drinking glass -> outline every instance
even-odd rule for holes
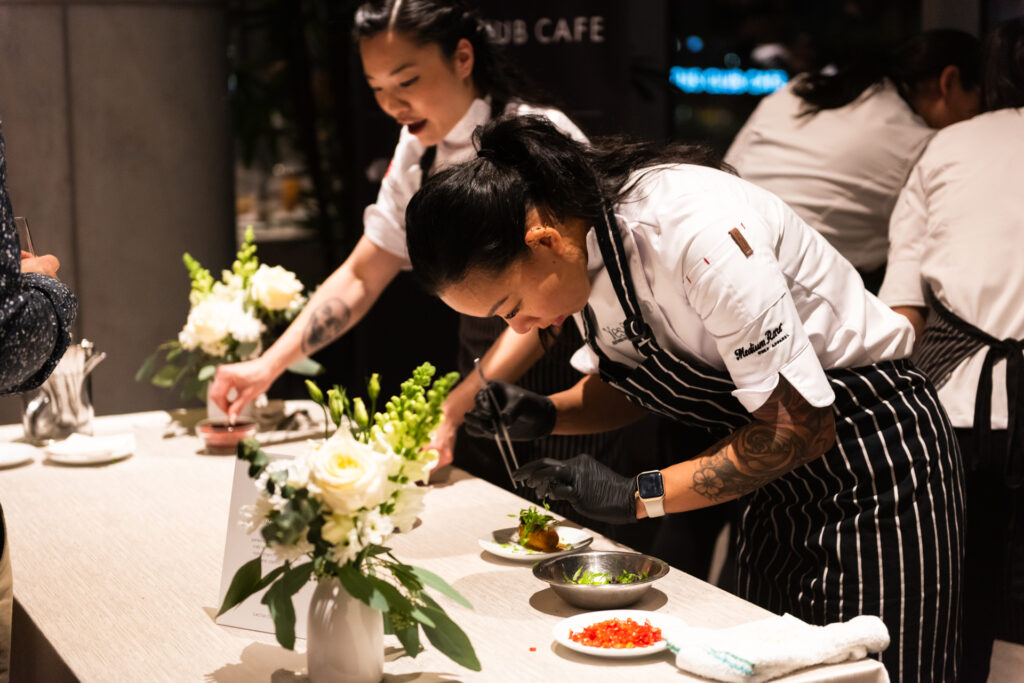
[[[21,250],[25,252],[29,252],[33,257],[37,255],[35,249],[29,229],[28,222],[25,217],[16,216],[14,219],[20,244]]]

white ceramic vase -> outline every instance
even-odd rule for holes
[[[311,599],[307,623],[307,650],[308,678],[311,683],[379,683],[383,675],[384,648],[383,643],[383,617],[380,611],[371,608],[348,593],[335,577],[319,581]]]

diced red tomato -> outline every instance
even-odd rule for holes
[[[652,626],[647,619],[642,625],[631,618],[624,619],[611,619],[588,626],[578,632],[570,631],[570,639],[581,644],[594,647],[621,649],[648,647],[662,640],[661,629]]]

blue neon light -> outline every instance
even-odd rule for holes
[[[771,70],[753,69],[744,70],[736,68],[730,69],[674,66],[670,70],[669,81],[683,92],[690,94],[702,93],[728,95],[762,95],[770,93],[784,86],[788,81],[788,75],[784,70],[776,69]]]
[[[704,41],[698,36],[692,35],[686,38],[686,46],[689,51],[695,53],[699,53],[704,48]]]

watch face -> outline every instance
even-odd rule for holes
[[[660,472],[651,472],[649,473],[643,473],[638,476],[638,498],[645,499],[659,498],[665,495],[662,476]]]

